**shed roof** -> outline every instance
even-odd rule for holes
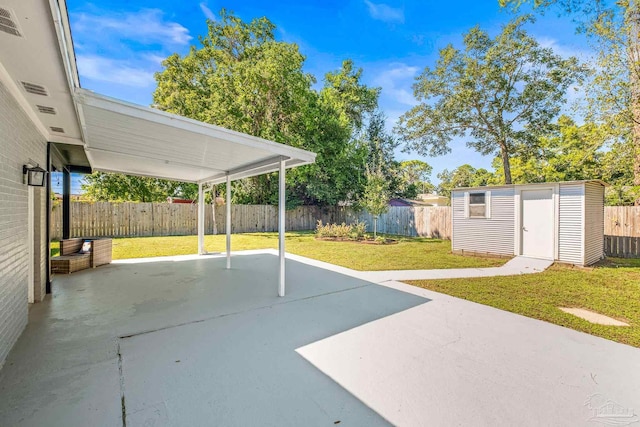
[[[610,186],[605,182],[598,179],[592,180],[580,180],[570,181],[550,182],[538,183],[516,184],[510,184],[491,186],[462,187],[459,187],[452,190],[452,192],[458,191],[479,190],[488,190],[498,188],[513,188],[525,186],[548,186],[551,184],[567,184],[590,183],[597,183],[605,187]]]

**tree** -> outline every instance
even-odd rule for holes
[[[575,15],[578,26],[578,30],[587,34],[594,43],[597,53],[594,68],[597,72],[586,89],[588,97],[588,111],[592,118],[606,123],[610,131],[614,132],[614,137],[621,138],[630,145],[632,176],[628,184],[637,195],[634,203],[640,206],[640,0],[623,0],[612,2],[597,0],[533,0],[533,5],[541,10],[556,6],[562,12]],[[517,10],[522,4],[532,2],[525,0],[498,0],[502,6],[510,5]]]
[[[111,173],[95,172],[85,176],[82,185],[84,193],[83,198],[94,201],[123,201],[146,202],[165,202],[168,197],[179,197],[189,199],[197,199],[197,186],[193,184],[183,183],[175,181]]]
[[[361,206],[374,217],[374,239],[377,238],[377,221],[379,216],[388,210],[389,194],[388,182],[384,174],[380,168],[374,169],[367,168],[366,175],[366,182],[361,202]]]
[[[563,59],[548,48],[542,48],[535,39],[525,32],[523,25],[534,20],[530,15],[516,19],[503,27],[502,32],[494,39],[477,26],[464,35],[464,51],[459,50],[450,45],[440,51],[440,56],[435,69],[427,67],[417,79],[412,89],[420,104],[401,116],[397,129],[405,142],[407,149],[412,149],[423,155],[441,155],[450,151],[449,142],[456,137],[470,137],[466,144],[484,155],[499,154],[502,160],[506,183],[511,183],[510,158],[513,154],[526,155],[536,144],[538,138],[548,132],[565,99],[566,89],[583,74],[575,58]]]
[[[378,89],[372,89],[361,83],[362,70],[356,69],[351,61],[345,61],[339,70],[327,74],[323,88],[319,93],[311,87],[316,81],[313,75],[303,72],[304,58],[296,44],[277,41],[274,36],[275,26],[265,17],[246,22],[223,9],[217,22],[208,21],[208,34],[200,39],[200,47],[192,47],[189,53],[182,57],[176,53],[163,61],[163,70],[155,75],[158,85],[154,93],[154,103],[157,108],[281,143],[314,151],[318,154],[315,164],[294,169],[287,174],[288,205],[303,203],[310,204],[334,204],[362,191],[364,169],[363,152],[352,137],[360,127],[364,116],[377,105]],[[277,174],[267,174],[234,183],[234,203],[277,204]]]
[[[370,88],[361,82],[362,69],[356,69],[351,60],[345,60],[339,70],[325,74],[324,86],[309,105],[305,116],[305,148],[317,153],[316,162],[311,165],[293,170],[291,174],[297,196],[307,204],[334,205],[341,201],[358,200],[363,190],[367,148],[360,143],[358,135],[363,123],[376,110],[379,88]]]
[[[483,168],[477,169],[468,164],[464,164],[452,171],[445,169],[437,175],[441,182],[440,183],[437,188],[438,194],[450,198],[452,189],[463,187],[476,187],[490,184],[493,177],[492,174]]]
[[[345,60],[342,64],[341,69],[335,72],[330,72],[325,75],[325,85],[320,94],[322,102],[332,107],[340,113],[340,119],[343,124],[352,128],[352,131],[357,132],[363,127],[364,120],[367,115],[372,113],[377,109],[380,88],[370,88],[361,83],[363,70],[359,68],[356,69],[352,60]]]
[[[434,188],[430,182],[430,176],[432,172],[432,167],[426,162],[419,160],[408,160],[400,162],[400,168],[403,179],[407,184],[408,186],[412,186],[423,193]]]
[[[602,149],[607,144],[607,133],[604,127],[589,122],[579,127],[570,117],[562,115],[558,120],[555,132],[548,136],[541,137],[538,143],[538,152],[527,158],[514,158],[512,165],[512,177],[514,183],[527,183],[598,179],[602,179],[601,160],[603,154]],[[503,176],[504,172],[498,159],[495,159],[494,165],[498,179]]]

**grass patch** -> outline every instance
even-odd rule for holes
[[[57,256],[59,255],[60,251],[60,246],[59,241],[51,241],[50,246],[50,253],[52,257]]]
[[[391,236],[399,242],[392,245],[367,245],[349,241],[341,242],[316,240],[313,232],[286,232],[286,248],[287,252],[362,271],[373,270],[410,269],[430,269],[498,266],[506,263],[505,259],[460,256],[451,253],[450,241],[422,238],[409,238],[398,236]],[[113,238],[113,259],[119,259],[194,254],[197,247],[197,236],[170,236],[165,237]],[[278,247],[278,233],[246,233],[232,235],[232,250],[244,250],[274,248]],[[205,240],[205,249],[210,252],[223,252],[225,248],[225,235],[206,235]]]
[[[620,259],[612,258],[592,268],[585,269],[561,265],[555,265],[543,273],[517,276],[464,279],[413,281],[407,282],[413,285],[538,319],[640,348],[640,259]],[[596,325],[567,313],[562,312],[558,307],[576,307],[588,309],[629,323],[630,327],[623,327]]]

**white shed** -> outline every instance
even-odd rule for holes
[[[459,188],[452,191],[452,248],[454,253],[470,254],[521,255],[583,266],[593,264],[604,257],[604,189],[607,184],[598,180],[580,181]]]

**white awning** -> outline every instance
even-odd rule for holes
[[[224,183],[228,174],[232,180],[259,175],[279,170],[281,160],[285,160],[286,169],[314,162],[316,154],[311,152],[161,111],[156,109],[140,106],[104,96],[82,89],[76,89],[74,97],[78,107],[87,157],[94,170],[145,176],[197,183]]]

